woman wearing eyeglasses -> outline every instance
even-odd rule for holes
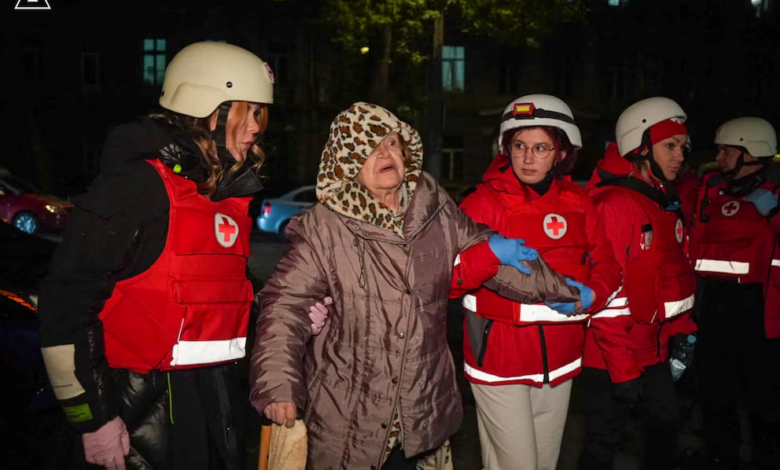
[[[567,176],[582,145],[580,133],[569,107],[557,97],[536,94],[519,98],[508,105],[502,117],[499,138],[499,152],[477,188],[460,206],[476,222],[484,223],[507,238],[521,238],[536,249],[552,268],[569,278],[568,284],[579,289],[582,301],[577,303],[528,305],[512,302],[483,287],[465,295],[463,303],[466,311],[464,351],[466,376],[471,382],[476,401],[483,465],[486,470],[555,470],[567,414],[573,376],[580,373],[586,324],[591,312],[601,311],[614,298],[621,285],[621,272],[596,211],[585,192]]]

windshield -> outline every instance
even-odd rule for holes
[[[2,175],[0,177],[5,185],[10,189],[16,192],[24,194],[41,194],[41,190],[27,181],[23,180],[12,175]]]

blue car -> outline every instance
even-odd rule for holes
[[[276,199],[270,199],[263,201],[260,214],[257,219],[258,228],[263,231],[273,233],[284,236],[284,229],[291,218],[316,203],[316,186],[308,186],[300,187]]]

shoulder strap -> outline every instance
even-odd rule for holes
[[[625,176],[614,176],[599,169],[599,175],[603,180],[595,186],[600,187],[614,186],[622,187],[636,192],[659,204],[660,208],[665,211],[672,211],[685,222],[685,218],[681,209],[681,202],[674,191],[663,192],[647,183],[636,178]],[[673,188],[670,185],[669,189]]]

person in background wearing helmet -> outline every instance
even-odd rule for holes
[[[463,302],[466,312],[464,343],[465,375],[470,381],[476,401],[483,464],[486,470],[554,470],[557,464],[568,408],[573,377],[580,373],[588,313],[604,309],[621,285],[621,274],[598,214],[584,191],[567,176],[573,167],[582,142],[570,108],[555,96],[537,94],[518,98],[507,106],[500,125],[499,152],[475,191],[462,202],[461,209],[475,221],[487,225],[505,237],[522,239],[535,248],[551,267],[568,278],[566,283],[579,289],[581,302],[573,303],[525,305],[509,300],[484,287],[466,295]]]
[[[780,401],[780,271],[780,218],[776,217],[778,210],[777,188],[780,184],[780,174],[773,158],[778,152],[776,133],[770,122],[754,117],[742,117],[726,122],[716,131],[715,142],[718,146],[717,161],[721,170],[705,174],[702,181],[690,241],[691,257],[700,280],[698,319],[700,330],[696,369],[701,395],[705,437],[709,453],[707,468],[739,468],[740,428],[735,399],[741,395],[750,412],[754,459],[762,468],[780,468]]]
[[[679,422],[677,397],[668,359],[696,328],[688,313],[694,304],[695,278],[684,251],[685,221],[672,185],[683,162],[688,133],[684,124],[686,115],[679,105],[670,99],[658,97],[642,100],[627,108],[619,117],[616,128],[617,142],[609,145],[586,188],[599,212],[623,274],[627,309],[617,314],[600,311],[598,328],[588,328],[581,380],[585,404],[586,442],[580,458],[580,469],[609,469],[624,432],[629,406],[639,405],[644,444],[643,470],[670,470],[676,461]]]
[[[77,206],[39,293],[42,351],[51,384],[69,422],[81,432],[86,461],[110,469],[244,469],[244,443],[238,414],[247,397],[241,395],[237,362],[244,354],[253,289],[246,275],[251,222],[247,214],[251,196],[262,188],[256,171],[265,159],[258,143],[268,121],[267,105],[273,103],[273,78],[270,68],[254,54],[231,44],[209,42],[192,44],[181,50],[168,65],[159,102],[162,112],[113,129],[102,152],[101,171],[87,193],[74,201]]]

